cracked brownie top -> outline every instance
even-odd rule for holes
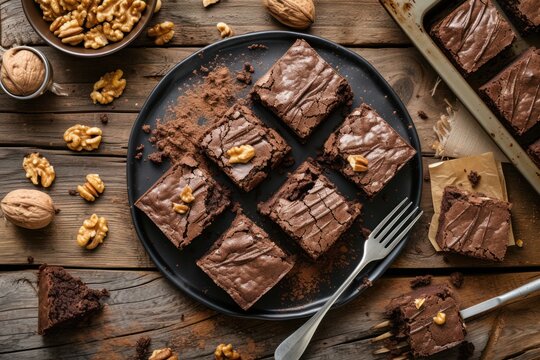
[[[213,246],[202,258],[197,261],[197,265],[212,278],[215,283],[229,293],[229,294],[242,309],[247,310],[259,299],[283,278],[294,265],[294,258],[288,255],[272,241],[269,238],[268,234],[244,215],[238,215],[229,228],[216,242]]]
[[[253,98],[260,101],[286,123],[301,139],[305,140],[319,123],[327,117],[340,104],[351,102],[353,96],[351,88],[345,78],[339,74],[304,40],[298,39],[286,53],[255,84],[251,94]]]
[[[144,194],[136,201],[135,206],[142,210],[159,228],[175,246],[181,249],[202,233],[215,217],[221,213],[230,203],[228,192],[216,183],[204,168],[199,167],[199,163],[191,157],[185,157],[176,165],[172,167]],[[194,199],[189,203],[184,204],[180,195],[186,187],[189,187]],[[176,205],[186,206],[186,211],[182,213],[175,210]]]
[[[297,241],[304,250],[314,259],[318,258],[322,253],[326,252],[351,225],[360,213],[361,207],[360,203],[349,202],[340,194],[332,183],[322,174],[320,169],[309,160],[300,165],[289,177],[279,190],[266,202],[259,204],[259,211],[273,220],[290,236]]]
[[[246,191],[250,191],[268,176],[269,171],[279,163],[290,150],[290,148],[282,137],[274,130],[263,124],[253,113],[249,108],[240,104],[236,104],[225,114],[222,120],[207,130],[202,139],[201,146],[210,159],[217,163],[222,170],[241,188]],[[236,146],[249,145],[254,148],[255,156],[246,163],[231,163],[227,151]]]
[[[412,147],[373,109],[368,104],[362,104],[347,117],[340,128],[329,137],[324,146],[324,156],[346,176],[365,192],[370,197],[376,195],[415,154],[416,150]],[[358,172],[353,169],[347,160],[350,155],[362,155],[367,161],[367,171]]]
[[[405,340],[409,343],[414,358],[429,356],[458,345],[465,340],[465,326],[459,312],[459,305],[451,289],[446,285],[432,285],[427,287],[423,287],[391,300],[386,309],[386,315],[392,322],[392,331],[397,342]],[[440,313],[445,315],[438,315]]]

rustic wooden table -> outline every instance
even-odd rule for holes
[[[2,220],[0,229],[0,359],[125,359],[133,355],[135,342],[142,334],[152,337],[152,348],[173,346],[182,359],[211,358],[216,345],[221,342],[233,343],[247,359],[271,358],[275,347],[304,320],[282,322],[238,319],[221,315],[193,301],[168,283],[149,260],[133,229],[127,201],[125,173],[127,140],[132,124],[149,93],[170,67],[201,47],[218,40],[215,24],[220,21],[230,24],[237,33],[283,28],[266,13],[258,0],[225,0],[213,7],[204,10],[200,0],[166,0],[152,23],[171,19],[176,25],[176,35],[168,47],[155,47],[144,35],[129,48],[103,59],[83,60],[65,55],[45,45],[27,23],[18,0],[0,0],[1,45],[7,48],[17,43],[35,45],[45,52],[52,62],[56,79],[70,94],[66,98],[48,94],[34,101],[20,102],[0,94],[0,197],[13,189],[34,187],[25,179],[21,166],[23,155],[33,150],[43,153],[55,166],[57,179],[49,192],[61,210],[53,225],[38,231],[22,230]],[[512,217],[516,238],[524,240],[524,248],[511,247],[503,264],[493,264],[460,257],[444,257],[435,253],[427,239],[427,228],[433,211],[429,182],[424,182],[422,204],[425,214],[420,224],[416,226],[406,249],[383,278],[350,304],[330,312],[307,351],[305,359],[368,359],[374,348],[369,339],[374,334],[368,329],[382,320],[382,309],[387,300],[408,290],[411,277],[433,273],[436,282],[446,281],[450,273],[461,270],[465,275],[464,286],[457,291],[465,307],[511,289],[540,276],[540,197],[511,165],[504,165],[510,200],[513,204]],[[421,140],[424,167],[435,161],[431,145],[434,139],[432,128],[445,106],[444,99],[455,98],[443,84],[434,97],[430,95],[437,76],[387,14],[377,0],[317,0],[317,21],[309,32],[346,45],[372,63],[396,90],[412,115]],[[111,296],[103,312],[83,327],[46,338],[37,335],[36,269],[42,263],[62,265],[94,287],[110,289]],[[475,346],[474,359],[540,359],[540,300],[539,296],[505,307],[468,323],[468,338]],[[128,85],[122,97],[109,106],[93,105],[89,97],[92,85],[103,72],[123,68]],[[100,126],[104,132],[103,143],[96,153],[75,153],[68,150],[62,139],[63,130],[76,123]],[[110,234],[98,251],[89,252],[78,247],[75,239],[80,223],[95,211],[109,218]],[[92,205],[67,194],[90,171],[106,175],[107,193]],[[109,116],[107,126],[99,122],[102,114]],[[417,116],[420,109],[429,116],[425,121]],[[34,257],[34,265],[27,263],[27,256]]]

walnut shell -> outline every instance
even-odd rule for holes
[[[51,197],[47,194],[41,191],[30,189],[19,189],[10,192],[3,198],[0,204],[3,213],[6,218],[14,224],[20,227],[28,229],[41,229],[48,225],[53,219],[55,215],[55,208]]]
[[[272,16],[281,23],[295,29],[306,29],[315,21],[315,6],[313,0],[264,0],[264,4]]]

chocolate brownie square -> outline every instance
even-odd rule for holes
[[[247,310],[282,279],[294,266],[294,258],[289,256],[273,242],[269,238],[268,234],[244,215],[238,215],[229,228],[203,257],[197,261],[197,265],[219,286],[224,289],[243,310]]]
[[[352,99],[352,90],[346,79],[337,72],[304,40],[298,39],[292,46],[272,67],[269,71],[256,82],[251,94],[254,99],[258,100],[272,111],[280,118],[304,141],[312,132],[335,108],[344,103],[349,103]]]
[[[540,31],[540,8],[538,0],[499,0],[499,2],[510,17],[517,29],[524,35],[534,32]]]
[[[190,243],[208,227],[215,217],[223,212],[230,203],[228,192],[212,179],[210,175],[197,161],[190,157],[185,157],[172,167],[144,194],[136,201],[135,206],[144,212],[178,249],[182,249]],[[189,203],[184,203],[180,196],[186,187],[191,189],[193,200]],[[175,210],[178,205],[187,207],[186,212],[182,213]]]
[[[540,50],[531,48],[479,89],[480,93],[485,100],[488,106],[502,119],[513,128],[518,135],[522,135],[531,129],[540,122]]]
[[[275,222],[291,237],[297,241],[300,245],[313,259],[317,259],[320,255],[327,251],[352,224],[361,212],[361,204],[354,202],[349,202],[338,192],[336,188],[322,173],[320,169],[309,160],[299,166],[297,170],[289,176],[287,180],[271,198],[258,206],[260,213],[268,216]]]
[[[414,358],[421,358],[429,356],[459,345],[463,342],[466,334],[465,325],[459,311],[459,304],[454,295],[453,291],[446,285],[432,285],[427,287],[423,287],[391,300],[385,309],[386,316],[391,321],[393,334],[397,342],[406,341]],[[439,313],[444,313],[444,321],[434,321]]]
[[[209,158],[215,162],[240,188],[246,191],[250,191],[266,178],[271,170],[280,163],[286,154],[290,152],[290,148],[285,141],[275,130],[268,127],[259,120],[248,107],[237,103],[225,114],[222,120],[211,127],[204,134],[200,145]],[[255,151],[255,156],[246,163],[230,163],[227,151],[231,149],[243,145],[251,145]]]
[[[38,279],[38,333],[42,335],[59,328],[81,321],[102,308],[101,299],[110,295],[106,289],[100,290],[95,290],[91,289],[83,282],[79,279],[72,276],[63,268],[59,266],[49,266],[44,264],[39,268]]]
[[[527,152],[530,157],[539,169],[540,169],[540,138],[533,143],[528,147]]]
[[[450,251],[477,258],[496,261],[502,261],[505,255],[509,238],[510,222],[510,213],[511,203],[488,197],[478,193],[471,193],[453,186],[449,186],[444,189],[439,219],[439,225],[435,240],[443,251]]]
[[[416,153],[416,150],[407,143],[373,108],[366,104],[362,104],[349,115],[342,124],[329,138],[324,145],[324,158],[366,193],[370,197],[376,195]],[[355,171],[349,162],[348,156],[360,155],[367,160],[367,171]]]
[[[483,65],[506,49],[514,40],[516,36],[509,24],[501,15],[493,4],[491,0],[467,0],[433,26],[430,33],[434,39],[447,53],[463,74],[468,75],[476,71]]]

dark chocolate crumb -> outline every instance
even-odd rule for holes
[[[147,336],[142,336],[137,340],[136,345],[136,353],[134,357],[131,358],[134,360],[146,360],[148,357],[148,350],[151,342],[151,338]]]
[[[427,114],[424,111],[420,110],[418,112],[418,116],[423,120],[425,120],[429,118]]]
[[[108,124],[109,119],[107,114],[102,114],[101,113],[100,118],[101,123],[105,125]]]
[[[245,64],[244,62],[244,70],[250,73],[254,73],[255,72],[254,68],[250,63],[246,62]]]
[[[365,239],[367,239],[371,233],[371,230],[365,227],[362,227],[361,230],[361,232]]]
[[[145,123],[142,127],[142,131],[146,133],[147,134],[149,134],[151,132],[151,128],[150,125],[146,124]]]
[[[160,164],[162,163],[165,156],[166,155],[162,152],[152,152],[148,157],[149,160],[156,164]]]
[[[430,275],[426,275],[424,276],[418,276],[414,278],[414,279],[410,281],[410,287],[413,289],[430,285],[432,280],[432,276]]]
[[[75,190],[72,189],[68,190],[68,194],[71,196],[77,196],[78,194],[79,193]]]
[[[473,188],[475,188],[478,184],[481,178],[481,174],[480,176],[476,171],[472,170],[471,170],[468,175],[468,179],[470,182]]]
[[[268,46],[261,44],[251,44],[253,45],[249,45],[248,48],[250,50],[267,50],[268,48]]]
[[[33,256],[28,256],[27,259],[28,264],[32,264],[34,263],[34,259]]]
[[[143,144],[139,144],[136,148],[136,151],[139,152],[143,151],[144,150],[144,146]]]
[[[463,284],[464,278],[463,274],[459,272],[455,272],[450,274],[450,279],[453,286],[457,288],[461,288],[462,284]]]

